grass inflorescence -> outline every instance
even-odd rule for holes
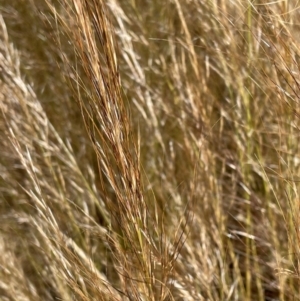
[[[300,212],[299,201],[300,163],[299,139],[300,135],[299,89],[300,39],[299,31],[300,9],[298,1],[200,0],[24,0],[16,1],[2,0],[0,7],[0,223],[0,299],[5,301],[138,300],[164,301],[169,300],[246,300],[300,300],[300,294]]]

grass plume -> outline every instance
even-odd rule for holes
[[[222,1],[58,0],[35,0],[14,2],[3,0],[0,6],[0,153],[0,250],[0,300],[220,300],[299,300],[299,162],[299,36],[298,32],[299,8],[296,0],[275,2],[238,0]]]

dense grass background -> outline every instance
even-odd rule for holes
[[[295,0],[270,1],[222,0],[56,0],[0,0],[0,155],[0,300],[80,300],[84,301],[99,300],[300,300],[300,234],[299,189],[300,171],[299,130],[300,120],[299,112],[300,4]]]

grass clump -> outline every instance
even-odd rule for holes
[[[3,0],[0,6],[0,134],[0,220],[0,292],[1,300],[249,300],[300,300],[299,285],[299,138],[299,38],[298,31],[299,9],[297,1],[207,1],[49,0],[11,1]]]

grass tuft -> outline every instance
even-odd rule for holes
[[[6,301],[19,300],[80,300],[84,301],[97,300],[221,300],[300,300],[299,285],[300,274],[299,147],[299,78],[300,37],[298,33],[300,8],[296,0],[275,2],[242,0],[229,1],[63,0],[2,1],[0,5],[0,223],[0,299]]]

